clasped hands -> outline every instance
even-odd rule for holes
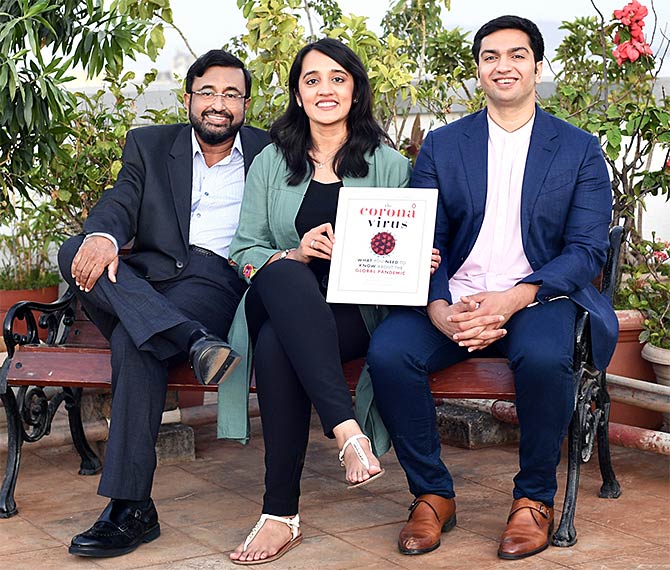
[[[327,260],[331,259],[333,245],[335,241],[334,231],[331,223],[325,223],[311,229],[304,234],[297,248],[290,251],[287,255],[288,258],[307,264],[314,258],[319,258]],[[441,259],[438,249],[433,248],[431,256],[431,275],[439,266]]]
[[[465,347],[471,352],[485,348],[506,335],[507,331],[503,326],[515,313],[534,301],[539,286],[523,283],[504,291],[489,291],[461,297],[459,301],[449,304],[446,300],[440,299],[431,302],[427,308],[428,315],[433,325],[444,334],[460,346]]]

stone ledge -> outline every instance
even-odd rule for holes
[[[448,403],[438,404],[436,409],[438,430],[442,443],[468,449],[475,449],[509,443],[515,443],[519,441],[519,431],[518,426],[511,425],[500,421],[492,417],[489,413]]]
[[[182,463],[195,460],[195,444],[194,431],[192,427],[181,423],[174,423],[170,424],[165,424],[161,426],[156,447],[157,460],[159,465]]]

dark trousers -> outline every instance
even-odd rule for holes
[[[266,470],[263,512],[279,516],[295,515],[298,511],[301,477],[308,440],[312,403],[318,413],[325,435],[332,437],[332,429],[342,422],[354,418],[351,398],[342,370],[341,363],[364,355],[367,349],[369,337],[357,305],[327,305],[317,278],[307,265],[291,260],[280,260],[269,265],[257,274],[248,292],[245,308],[254,350],[256,383],[263,428]]]
[[[112,376],[112,413],[104,467],[98,490],[100,495],[118,499],[141,500],[150,496],[156,462],[155,447],[165,402],[169,365],[184,361],[187,357],[185,350],[188,339],[178,345],[161,334],[181,324],[194,321],[208,331],[225,338],[245,286],[224,258],[216,256],[204,256],[192,252],[186,267],[177,279],[156,283],[148,282],[122,261],[118,264],[117,283],[111,283],[105,272],[90,292],[86,293],[76,288],[69,268],[84,237],[76,236],[64,243],[59,253],[59,263],[63,277],[77,293],[83,307],[110,343]]]
[[[514,498],[526,497],[552,506],[557,487],[556,467],[560,459],[560,448],[575,407],[572,369],[575,321],[577,308],[571,300],[563,299],[524,309],[515,314],[505,326],[509,333],[490,347],[508,358],[515,377],[516,405],[521,434],[519,453],[520,470],[514,479]],[[396,454],[407,476],[410,490],[415,496],[428,493],[450,498],[455,496],[452,478],[440,456],[441,448],[436,425],[436,413],[428,382],[428,374],[444,368],[464,359],[482,355],[477,352],[470,353],[449,339],[434,327],[424,312],[410,309],[397,309],[374,331],[367,360],[372,378],[376,402],[383,420],[391,435]]]

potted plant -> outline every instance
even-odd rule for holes
[[[642,222],[646,199],[650,196],[667,196],[670,188],[670,171],[668,143],[670,139],[670,115],[667,111],[668,97],[655,89],[664,54],[668,48],[667,37],[656,44],[655,25],[645,26],[650,9],[634,0],[614,12],[609,20],[598,11],[599,17],[579,18],[572,22],[564,22],[561,27],[568,32],[557,50],[556,60],[560,67],[556,74],[556,92],[543,103],[552,112],[599,137],[611,173],[613,196],[613,222],[624,226],[626,243],[622,249],[621,267],[638,267],[644,260],[640,252],[643,242]],[[655,381],[655,376],[650,364],[641,357],[642,348],[638,340],[643,324],[643,315],[636,310],[618,311],[620,329],[619,342],[607,372],[637,379]],[[656,429],[661,421],[659,413],[615,402],[612,408],[612,421]],[[618,294],[616,309],[636,309],[628,301],[629,294]],[[616,282],[621,283],[621,272]],[[655,54],[650,45],[656,46]]]
[[[13,208],[13,216],[6,221],[6,226],[0,236],[0,322],[4,321],[5,312],[16,302],[24,300],[33,300],[43,302],[51,302],[57,298],[60,276],[55,262],[56,250],[65,237],[64,228],[48,203],[35,204],[28,198],[20,198]],[[4,351],[4,341],[0,348]]]
[[[620,294],[631,308],[639,311],[642,315],[642,330],[639,335],[639,342],[645,343],[640,354],[651,363],[658,383],[670,386],[670,242],[659,240],[653,235],[651,240],[642,240],[634,246],[641,262],[634,266],[626,266],[628,275],[621,287]],[[670,428],[670,417],[666,414],[664,418],[664,430]]]
[[[651,240],[642,240],[634,246],[642,261],[634,267],[629,266],[625,268],[628,276],[621,288],[620,293],[631,308],[639,310],[643,315],[642,331],[639,336],[639,341],[648,344],[666,352],[670,362],[670,242],[658,240],[653,234]]]

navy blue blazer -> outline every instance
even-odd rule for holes
[[[521,231],[524,250],[533,273],[521,281],[539,285],[537,301],[544,303],[558,296],[567,296],[590,313],[594,363],[601,369],[606,366],[614,350],[618,333],[617,319],[609,302],[591,283],[601,270],[606,258],[612,209],[611,185],[601,149],[595,137],[543,111],[537,107],[524,174],[521,203]],[[482,110],[429,133],[421,148],[412,177],[411,187],[439,188],[435,243],[442,256],[441,265],[431,278],[429,300],[443,299],[452,302],[448,281],[470,254],[482,225],[485,210],[487,186],[488,126],[486,110]]]
[[[84,233],[103,232],[113,235],[120,247],[133,240],[131,253],[124,257],[124,261],[135,269],[149,281],[162,281],[175,278],[183,271],[189,254],[188,246],[191,205],[193,155],[190,123],[141,127],[127,132],[123,155],[123,165],[114,186],[104,192],[101,198],[91,211],[84,225]],[[244,125],[240,131],[246,173],[254,158],[270,140],[266,131]]]

